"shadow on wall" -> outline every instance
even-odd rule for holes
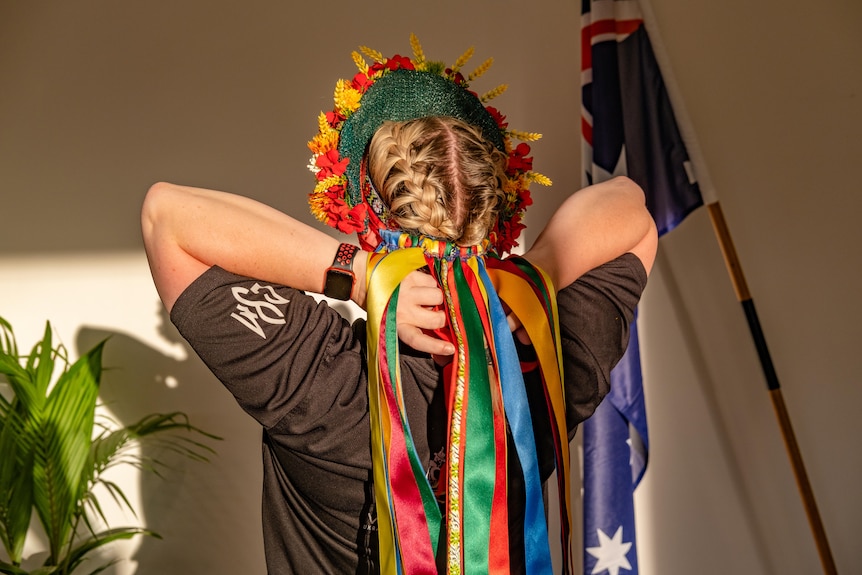
[[[138,573],[204,573],[216,574],[264,572],[260,511],[261,469],[259,426],[239,408],[233,399],[197,357],[170,322],[162,305],[158,303],[159,332],[177,353],[166,353],[130,335],[91,327],[82,327],[75,338],[79,355],[108,337],[103,360],[105,368],[100,396],[102,405],[120,425],[128,425],[151,413],[185,412],[193,425],[225,439],[207,443],[217,451],[208,462],[195,462],[152,446],[144,447],[143,456],[157,459],[167,464],[159,473],[143,472],[138,474],[138,486],[122,484],[122,488],[132,501],[141,523],[162,536],[162,540],[146,536],[137,540],[137,551],[129,559],[138,563]],[[116,520],[114,527],[128,523],[129,518]],[[218,494],[233,493],[228,500]]]

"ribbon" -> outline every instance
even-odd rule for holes
[[[444,543],[447,574],[510,574],[507,493],[507,443],[513,440],[521,465],[526,491],[524,536],[527,574],[551,573],[550,554],[532,419],[520,366],[504,308],[504,303],[521,319],[536,349],[557,451],[555,463],[561,480],[561,506],[565,560],[570,558],[568,456],[555,293],[547,277],[524,261],[500,260],[485,253],[487,244],[465,247],[405,233],[384,231],[380,251],[369,258],[367,281],[369,393],[375,497],[377,507],[381,573],[385,575],[437,574],[438,547]],[[425,463],[418,458],[403,397],[395,319],[400,282],[411,272],[426,267],[443,291],[447,323],[444,334],[457,348],[452,364],[444,370],[444,390],[448,412],[448,436],[440,505],[425,473]]]

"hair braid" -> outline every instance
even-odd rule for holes
[[[369,147],[369,172],[396,225],[401,229],[466,245],[477,244],[485,238],[496,221],[499,209],[503,205],[504,195],[501,185],[506,163],[505,155],[483,139],[477,129],[458,120],[441,117],[427,117],[402,123],[386,122],[375,134]]]

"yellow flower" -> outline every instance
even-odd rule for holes
[[[513,137],[519,140],[527,142],[537,141],[537,140],[541,139],[542,135],[541,133],[531,132],[526,132],[515,130],[507,130],[508,134]]]
[[[354,51],[350,54],[355,64],[361,73],[367,73],[368,69],[368,65],[367,63],[358,52]]]
[[[309,195],[309,203],[310,209],[314,217],[318,220],[325,223],[328,221],[327,208],[329,204],[332,200],[322,192],[314,192]]]
[[[506,178],[503,183],[503,189],[506,193],[508,202],[511,203],[517,198],[518,191],[522,188],[520,178]]]
[[[467,81],[471,81],[476,79],[480,77],[490,68],[493,63],[493,58],[489,58],[484,62],[471,73],[467,76]]]
[[[335,185],[340,183],[344,183],[347,179],[343,176],[339,176],[333,175],[321,181],[318,181],[315,187],[314,192],[316,194],[321,194],[321,195],[331,187]]]
[[[360,107],[360,102],[362,95],[359,91],[352,87],[351,83],[347,80],[342,79],[337,82],[334,96],[335,104],[337,110],[346,116],[355,111]]]
[[[474,53],[474,47],[470,47],[457,59],[455,63],[452,67],[453,72],[457,72],[467,63]]]
[[[331,129],[327,120],[325,113],[321,112],[318,117],[318,129],[321,133]]]
[[[317,134],[308,144],[309,149],[316,155],[322,155],[336,147],[339,137],[339,133],[335,130],[329,129],[324,132]]]
[[[419,41],[415,34],[411,33],[410,38],[410,42],[414,57],[413,60],[415,65],[420,64],[425,62],[425,56],[423,50]]]
[[[380,51],[374,50],[366,46],[360,46],[360,51],[367,56],[376,62],[383,63],[386,59]]]
[[[536,172],[531,171],[526,174],[527,179],[541,185],[546,186],[552,186],[552,181],[548,177]]]
[[[497,97],[506,91],[509,86],[505,84],[501,84],[492,90],[486,93],[480,97],[480,101],[483,103],[487,102]]]

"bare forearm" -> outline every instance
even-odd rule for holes
[[[145,245],[156,285],[165,304],[169,309],[186,286],[211,265],[217,265],[231,272],[314,292],[322,291],[324,271],[331,263],[339,244],[338,240],[275,209],[245,197],[211,190],[161,183],[153,186],[147,194],[142,213],[142,227]],[[354,270],[364,273],[364,258],[357,255],[357,261],[362,259],[362,270]],[[364,281],[355,282],[364,288]]]
[[[648,271],[652,266],[655,250],[655,225],[646,208],[643,191],[628,178],[616,178],[610,181],[580,190],[568,198],[554,214],[525,257],[549,273],[558,290],[568,285],[584,273],[625,253],[632,252],[639,257]]]

